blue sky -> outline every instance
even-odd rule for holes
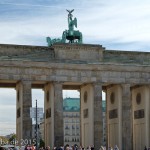
[[[72,16],[77,17],[78,23],[78,30],[82,31],[83,37],[83,42],[90,44],[98,44],[103,45],[106,49],[119,50],[142,51],[150,51],[150,0],[108,0],[110,1],[102,0],[0,0],[0,44],[11,44],[45,46],[47,45],[46,41],[46,37],[49,36],[53,38],[57,38],[61,37],[63,31],[68,28],[67,25],[67,14],[66,9],[75,9]],[[8,90],[1,89],[0,98],[0,133],[5,134],[15,129],[15,89]],[[37,95],[37,91],[33,99],[42,99],[40,95]],[[8,127],[6,131],[4,127]],[[10,119],[10,112],[12,117]],[[70,94],[65,94],[68,96]]]

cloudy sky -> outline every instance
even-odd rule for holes
[[[7,88],[1,88],[0,91],[0,135],[6,135],[11,133],[15,133],[16,131],[16,91],[15,89]],[[34,108],[35,106],[35,101],[37,98],[38,102],[38,107],[43,107],[44,99],[43,101],[44,94],[42,90],[34,90],[36,89],[32,90],[32,104]]]
[[[11,44],[45,46],[47,45],[46,41],[46,37],[49,36],[53,38],[57,38],[61,37],[63,31],[68,28],[67,25],[67,14],[66,9],[75,9],[72,16],[77,17],[78,23],[78,30],[82,31],[83,37],[83,42],[90,44],[98,44],[103,45],[106,49],[119,50],[142,51],[150,51],[150,0],[108,0],[110,1],[102,0],[0,0],[0,44]],[[6,134],[15,131],[15,100],[16,94],[14,89],[9,90],[7,89],[1,89],[0,96],[0,134]],[[33,100],[36,99],[42,99],[43,94],[41,90],[40,92],[33,93]],[[69,94],[65,93],[65,95],[70,96]],[[42,102],[39,104],[42,105]],[[40,95],[36,94],[40,93]]]
[[[67,25],[67,14],[66,9],[76,9],[73,13],[74,17],[77,17],[78,21],[78,29],[83,33],[83,37],[84,43],[100,44],[109,49],[127,50],[150,51],[150,0],[110,0],[109,1],[103,0],[0,0],[0,43],[12,44],[35,45],[47,45],[45,37],[49,36],[53,38],[61,37],[63,31],[68,28]]]

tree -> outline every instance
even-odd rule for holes
[[[40,143],[39,147],[45,147],[45,142],[41,139],[40,138]]]
[[[0,146],[3,145],[8,144],[8,139],[6,137],[2,136],[0,136]]]
[[[16,134],[12,134],[10,138],[9,139],[9,143],[13,145],[15,145],[16,138]]]

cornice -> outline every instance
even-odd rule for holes
[[[71,44],[66,43],[62,44],[55,44],[51,47],[58,50],[105,50],[104,46],[103,48],[102,45],[98,45],[84,44]]]

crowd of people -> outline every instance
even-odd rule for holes
[[[41,147],[37,149],[39,150],[94,150],[94,146],[89,146],[85,148],[86,147],[76,145],[76,144],[72,146],[69,146],[67,143],[67,145],[59,147],[55,147],[51,148],[50,146],[45,147]],[[0,146],[0,150],[36,150],[36,147],[33,145],[25,145],[27,146],[23,146],[18,149],[19,148],[13,147],[5,148],[2,146]],[[116,145],[113,147],[108,147],[108,149],[105,148],[107,147],[103,146],[102,146],[97,150],[119,150],[118,146]],[[150,150],[150,147],[147,148],[146,146],[142,149],[145,150]]]
[[[76,145],[70,146],[67,144],[67,145],[59,147],[55,147],[51,148],[50,146],[44,147],[37,148],[40,150],[94,150],[94,146],[89,146],[85,148],[86,147]],[[21,147],[18,149],[15,148],[17,147],[11,148],[13,147],[9,148],[5,149],[6,148],[0,147],[0,150],[36,150],[36,147],[33,145],[26,145],[25,147]],[[114,148],[110,147],[109,146],[108,150],[119,150],[119,147],[118,149],[117,144]],[[100,150],[106,150],[106,147],[101,146],[99,149]]]
[[[67,145],[59,147],[50,148],[49,146],[45,148],[42,147],[38,150],[94,150],[94,146],[90,146],[86,147],[86,148],[82,146],[76,146],[78,145],[69,146],[67,143]],[[119,150],[118,146],[116,145],[115,144],[114,148],[110,147],[108,147],[108,150]],[[106,150],[106,147],[104,146],[102,146],[98,149],[101,150]]]
[[[67,145],[59,147],[55,147],[51,148],[50,146],[43,147],[39,147],[38,150],[94,150],[94,146],[89,146],[85,148],[86,147],[76,145],[76,144],[72,146],[69,146],[67,143]],[[18,147],[20,148],[15,147],[3,148],[5,147],[0,147],[0,150],[36,150],[36,147],[33,145],[25,145],[27,146]],[[108,147],[108,150],[119,150],[119,149],[116,144],[114,148],[110,147]],[[104,146],[102,146],[98,149],[101,150],[106,150],[106,147]]]
[[[67,144],[67,145],[59,147],[50,148],[49,146],[45,148],[41,147],[39,150],[94,150],[94,146],[89,146],[86,148],[85,148],[81,146],[76,145],[70,146]]]

